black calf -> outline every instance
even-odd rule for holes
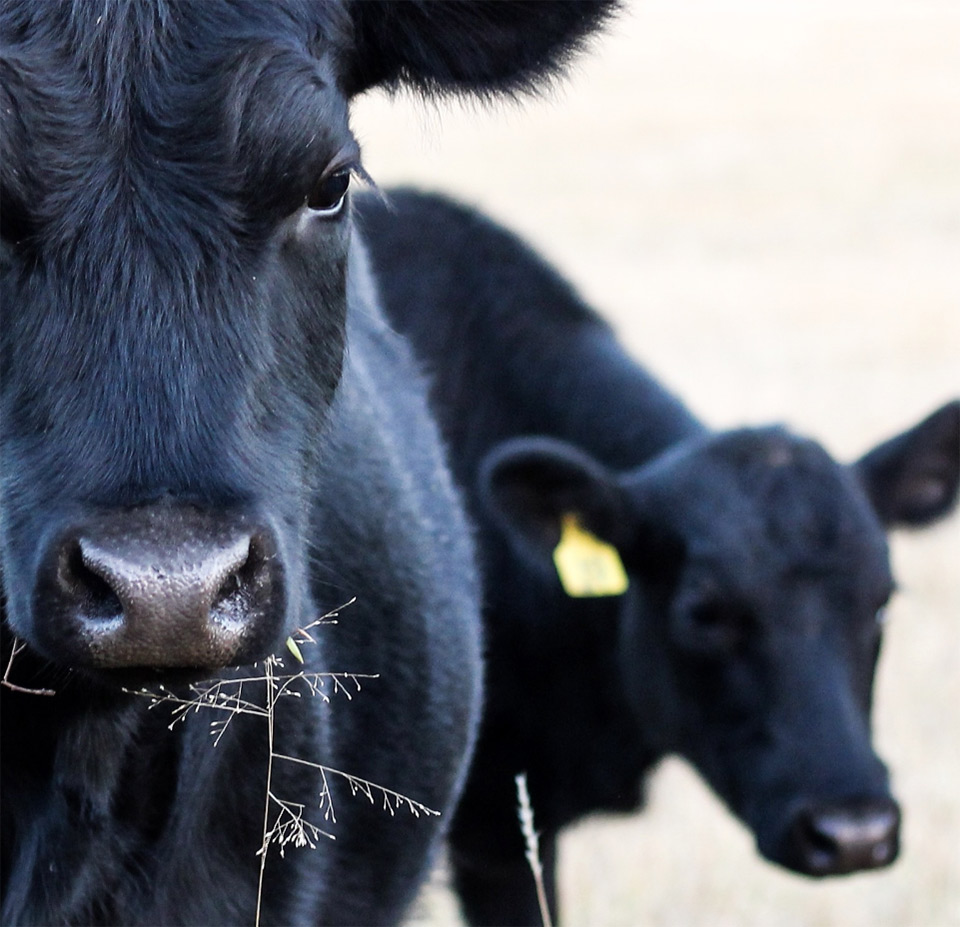
[[[424,92],[514,93],[555,72],[609,12],[605,3],[170,2],[5,0],[0,11],[0,372],[0,590],[2,597],[3,718],[0,919],[4,924],[237,924],[380,923],[398,921],[428,867],[445,818],[386,814],[378,801],[369,803],[332,770],[363,777],[444,813],[453,807],[471,748],[479,708],[479,621],[472,547],[420,380],[403,341],[383,325],[361,242],[352,231],[349,185],[364,170],[348,122],[349,98],[375,85],[411,84]],[[379,674],[353,703],[324,708],[321,698],[284,699],[268,729],[277,759],[267,795],[266,686],[245,682],[235,717],[214,748],[208,729],[217,712],[205,709],[168,731],[170,715],[119,686],[259,676],[287,636],[353,595],[358,601],[337,627],[315,630],[317,645],[302,647],[306,670]],[[312,853],[269,850],[262,894],[258,890],[263,817],[291,827],[299,803],[308,817],[329,793],[337,815],[324,823],[337,837]],[[326,778],[296,759],[328,764]]]
[[[548,894],[555,909],[555,835],[567,824],[596,810],[629,810],[639,805],[644,774],[667,752],[685,756],[754,833],[763,856],[803,874],[822,876],[887,866],[899,852],[899,811],[870,738],[871,693],[885,606],[893,588],[883,527],[925,524],[945,513],[957,498],[960,404],[955,401],[848,467],[836,463],[820,446],[778,427],[711,433],[626,355],[609,329],[543,261],[507,232],[477,214],[435,197],[400,191],[390,197],[395,212],[366,201],[361,212],[377,272],[394,283],[385,300],[390,321],[409,337],[432,376],[432,397],[479,530],[486,586],[488,694],[480,742],[450,838],[455,881],[468,919],[474,924],[539,924],[539,914],[516,823],[514,774],[526,771],[544,852]]]

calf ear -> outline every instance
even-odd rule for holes
[[[956,504],[960,485],[960,401],[952,401],[907,431],[886,441],[863,456],[854,466],[881,521],[888,526],[923,526],[946,514]]]
[[[505,441],[488,454],[480,467],[480,497],[488,513],[510,534],[539,556],[549,557],[560,540],[564,516],[575,515],[585,529],[616,546],[620,534],[624,508],[621,492],[614,477],[598,462],[569,444],[549,438],[520,438]]]
[[[353,47],[348,59],[345,89],[350,96],[377,85],[394,88],[405,84],[426,93],[461,92],[483,95],[499,92],[514,93],[532,90],[538,83],[560,73],[569,59],[583,47],[588,36],[599,28],[618,6],[614,0],[400,0],[396,2],[367,2],[356,0],[349,5],[354,30]]]

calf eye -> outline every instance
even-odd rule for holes
[[[317,214],[326,217],[332,217],[340,213],[343,207],[346,195],[350,182],[351,168],[343,168],[320,178],[308,196],[305,204]]]
[[[735,649],[742,641],[749,623],[749,618],[744,609],[733,603],[722,600],[707,599],[685,604],[676,611],[673,624],[674,637],[677,644],[685,651],[703,656],[716,655]]]

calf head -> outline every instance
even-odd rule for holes
[[[685,442],[635,470],[616,474],[572,446],[548,439],[514,439],[492,451],[482,471],[482,495],[532,567],[546,573],[563,516],[574,512],[590,532],[618,550],[630,581],[628,592],[608,601],[619,623],[619,653],[610,655],[638,725],[638,736],[657,754],[674,752],[690,760],[732,810],[752,828],[763,856],[799,872],[820,877],[890,864],[898,853],[899,809],[889,791],[887,772],[871,746],[871,701],[885,608],[893,589],[884,526],[924,525],[945,513],[957,499],[960,437],[960,403],[954,402],[849,466],[838,465],[819,445],[776,428],[743,429]]]
[[[360,283],[352,251],[348,186],[363,168],[348,122],[348,99],[375,84],[411,84],[423,91],[515,92],[552,73],[608,12],[604,3],[499,4],[475,3],[157,3],[68,4],[29,0],[4,3],[0,23],[0,165],[2,169],[0,468],[0,569],[5,628],[47,660],[100,677],[104,671],[183,668],[200,670],[259,659],[308,611],[306,517],[344,357],[346,311]]]

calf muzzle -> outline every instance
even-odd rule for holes
[[[788,835],[787,859],[793,869],[812,876],[839,875],[886,866],[894,861],[899,851],[900,812],[896,803],[888,799],[865,800],[811,805],[797,811]]]
[[[96,670],[129,669],[215,668],[258,660],[282,628],[286,602],[283,567],[273,531],[238,514],[211,513],[188,507],[161,504],[100,514],[58,536],[43,556],[34,595],[34,629],[43,652],[68,665]]]

